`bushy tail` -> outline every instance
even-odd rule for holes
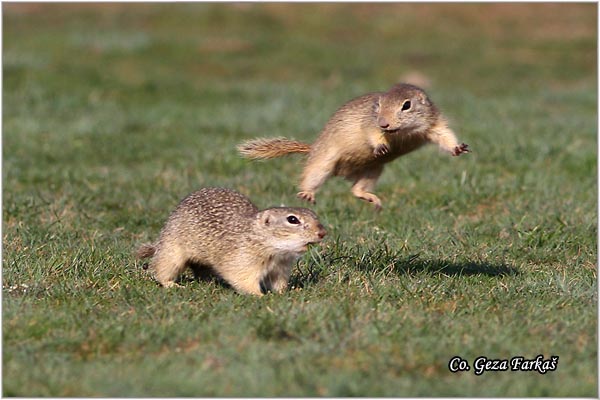
[[[156,246],[152,244],[146,243],[148,244],[143,244],[138,248],[136,252],[136,256],[138,259],[142,259],[152,257],[156,252]]]
[[[263,138],[250,140],[240,144],[237,148],[241,155],[247,158],[256,159],[268,159],[280,157],[292,153],[310,153],[311,145],[281,137],[276,138]]]

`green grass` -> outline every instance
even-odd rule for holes
[[[3,4],[3,262],[2,285],[3,337],[3,396],[597,396],[597,19],[596,4],[407,4],[401,5],[281,4],[73,5]],[[350,194],[348,182],[332,179],[319,191],[315,208],[330,235],[297,263],[287,293],[259,298],[241,296],[216,282],[188,281],[182,289],[162,290],[131,256],[138,244],[156,238],[165,218],[183,196],[203,186],[227,186],[247,194],[260,208],[279,204],[298,205],[295,184],[302,161],[298,156],[252,164],[236,155],[235,144],[252,137],[284,135],[311,142],[335,108],[355,95],[385,88],[416,72],[429,82],[428,91],[473,153],[453,159],[431,146],[389,164],[376,191],[385,204],[380,215]],[[456,354],[472,363],[477,356],[505,359],[520,355],[533,359],[539,354],[560,356],[558,370],[542,375],[536,372],[449,373],[448,362]]]

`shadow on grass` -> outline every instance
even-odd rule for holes
[[[348,271],[357,271],[370,274],[381,274],[410,275],[420,273],[425,273],[433,275],[462,276],[480,275],[491,277],[513,276],[520,274],[519,270],[512,266],[501,263],[497,264],[477,261],[458,261],[421,259],[419,254],[410,255],[400,254],[384,247],[380,249],[364,251],[349,249],[343,249],[348,253],[344,255],[336,254],[322,254],[320,260],[310,263],[302,268],[298,267],[290,280],[290,287],[303,287],[316,283],[334,271],[339,271],[340,267]]]
[[[520,272],[514,267],[504,264],[495,264],[472,261],[454,262],[443,260],[421,260],[416,256],[412,256],[416,259],[410,259],[406,261],[400,261],[394,264],[394,271],[398,273],[409,273],[421,271],[428,272],[434,274],[443,274],[451,276],[458,275],[474,275],[497,276],[518,275]]]
[[[188,262],[187,267],[182,274],[178,276],[175,282],[180,285],[186,285],[195,282],[214,283],[221,286],[231,288],[231,286],[225,281],[210,267],[196,263]],[[149,261],[143,261],[140,266],[144,271],[149,269]],[[157,285],[161,284],[155,281]]]

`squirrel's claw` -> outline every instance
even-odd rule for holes
[[[373,151],[373,154],[377,157],[383,156],[389,153],[389,147],[385,144],[378,144]]]
[[[452,153],[453,156],[457,156],[464,153],[468,153],[472,151],[469,149],[467,144],[463,143],[455,147]]]
[[[315,199],[314,194],[313,192],[304,191],[297,193],[297,197],[306,201],[312,204],[314,204],[316,203]]]

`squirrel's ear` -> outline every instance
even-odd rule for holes
[[[379,97],[376,97],[373,103],[373,109],[375,113],[379,113],[381,105],[381,100],[382,100],[381,96],[377,96]]]
[[[419,92],[417,95],[419,100],[421,104],[428,106],[432,105],[431,104],[426,94]]]
[[[267,225],[267,227],[270,223],[270,216],[267,214],[263,214],[261,217],[261,221],[263,225]]]

